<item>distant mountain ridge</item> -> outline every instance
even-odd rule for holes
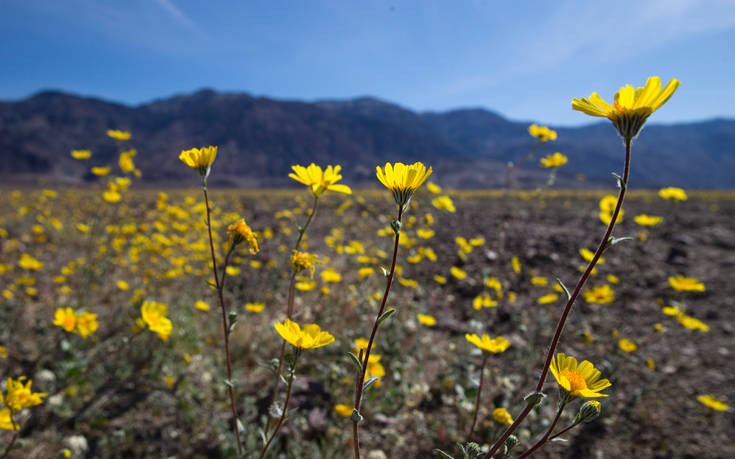
[[[128,144],[140,151],[135,160],[148,183],[191,184],[190,172],[177,160],[180,150],[197,146],[218,145],[220,150],[212,180],[213,184],[248,187],[281,187],[295,184],[287,177],[291,164],[342,164],[346,184],[374,184],[375,166],[389,161],[424,162],[433,165],[437,182],[448,187],[479,188],[502,186],[506,163],[524,158],[536,141],[527,134],[528,122],[514,122],[483,108],[419,113],[373,98],[316,102],[282,101],[239,93],[222,93],[203,89],[195,93],[162,99],[134,107],[53,91],[45,91],[20,101],[0,103],[0,177],[70,183],[79,183],[93,179],[88,168],[115,160],[116,144],[104,134],[108,128],[128,130],[134,135]],[[695,123],[646,126],[634,145],[631,183],[638,187],[677,186],[688,188],[735,188],[735,120],[716,119]],[[622,168],[622,143],[609,122],[604,121],[576,128],[556,128],[559,140],[545,144],[535,158],[514,174],[520,186],[540,186],[547,172],[538,168],[538,157],[560,150],[570,161],[560,170],[557,187],[610,186],[610,173]],[[80,163],[69,156],[71,149],[92,149],[94,158]],[[583,173],[588,179],[582,184],[574,177]]]

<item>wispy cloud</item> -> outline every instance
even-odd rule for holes
[[[183,12],[170,0],[155,0],[155,4],[156,3],[165,11],[176,21],[181,25],[191,29],[198,29],[196,23],[192,20]]]

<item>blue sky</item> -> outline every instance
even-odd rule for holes
[[[340,99],[371,95],[416,110],[444,110],[461,107],[484,107],[516,120],[528,120],[554,125],[576,125],[594,121],[570,108],[571,99],[597,92],[608,100],[623,83],[642,85],[649,75],[660,75],[664,83],[674,76],[683,82],[676,95],[651,118],[655,122],[694,121],[720,116],[735,117],[735,2],[681,0],[600,2],[596,1],[304,0],[233,1],[153,0],[0,0],[0,100],[16,100],[48,87],[133,105],[205,87],[284,99]]]

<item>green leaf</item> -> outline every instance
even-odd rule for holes
[[[571,295],[568,289],[560,278],[556,277],[556,280],[557,282],[561,287],[564,291],[565,294],[567,298],[567,300],[570,300],[571,299]]]
[[[381,378],[373,377],[371,377],[369,380],[363,383],[363,392],[364,392],[371,386]]]
[[[447,459],[454,459],[454,457],[438,448],[433,450],[433,454],[440,457]]]
[[[378,318],[377,324],[379,325],[385,320],[395,313],[396,310],[393,308],[391,308],[387,310]]]
[[[361,374],[362,372],[362,365],[359,359],[354,353],[350,352],[346,353],[350,358],[352,362],[357,368],[357,369]]]

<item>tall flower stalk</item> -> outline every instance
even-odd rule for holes
[[[356,459],[360,459],[359,434],[358,424],[362,419],[360,411],[363,392],[378,380],[375,378],[365,381],[368,369],[370,353],[380,324],[391,312],[386,313],[385,308],[395,272],[401,229],[401,221],[404,210],[408,205],[413,194],[432,173],[431,166],[427,169],[422,163],[418,162],[411,165],[405,165],[401,163],[391,164],[387,162],[384,168],[377,167],[377,177],[392,193],[398,208],[397,216],[391,225],[395,235],[391,266],[387,276],[386,287],[377,313],[375,318],[366,349],[358,357],[359,366],[356,378],[354,406],[351,418],[353,422],[353,437],[354,455]]]
[[[605,117],[611,120],[623,140],[625,148],[625,159],[622,177],[617,175],[619,189],[618,198],[608,226],[593,256],[572,293],[568,295],[568,300],[561,315],[551,342],[544,365],[534,391],[526,397],[527,405],[513,423],[493,445],[484,457],[490,459],[497,452],[530,412],[544,397],[542,390],[547,377],[551,363],[565,325],[575,301],[605,249],[619,241],[611,236],[621,210],[627,189],[630,170],[632,140],[637,136],[649,116],[669,99],[681,82],[673,78],[662,91],[659,77],[650,77],[645,86],[635,89],[628,84],[615,94],[615,101],[613,105],[608,104],[595,92],[587,99],[573,99],[572,108],[592,116]]]

